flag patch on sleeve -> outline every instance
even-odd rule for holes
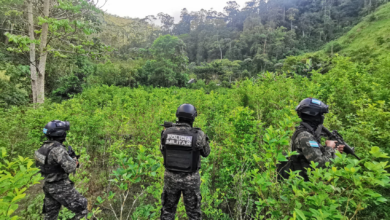
[[[309,145],[312,147],[320,148],[319,147],[319,146],[317,142],[315,141],[309,141]]]

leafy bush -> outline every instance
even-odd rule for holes
[[[357,64],[346,58],[336,56],[332,61],[333,68],[326,74],[314,70],[309,78],[298,75],[266,72],[253,79],[249,79],[233,84],[230,89],[218,87],[208,90],[200,80],[196,84],[200,89],[140,87],[136,88],[122,88],[106,85],[86,89],[80,94],[61,103],[47,103],[37,108],[21,107],[0,110],[0,146],[7,149],[11,158],[30,155],[40,146],[43,139],[42,128],[48,121],[55,119],[71,121],[71,129],[67,137],[67,144],[74,146],[75,151],[82,152],[83,171],[72,178],[79,181],[78,188],[88,197],[90,210],[95,210],[94,215],[105,220],[121,212],[121,207],[127,208],[121,216],[142,219],[158,219],[156,214],[161,207],[160,197],[163,185],[162,155],[159,150],[159,141],[162,121],[174,121],[176,108],[183,103],[191,103],[196,106],[199,114],[194,126],[201,127],[210,138],[212,151],[209,157],[203,160],[201,169],[202,181],[201,189],[203,198],[202,208],[205,219],[315,219],[336,219],[357,218],[386,219],[390,213],[380,205],[390,198],[388,194],[387,154],[390,150],[389,139],[389,74],[390,68],[388,60],[365,64]],[[312,182],[305,183],[293,173],[288,181],[280,183],[276,180],[276,164],[286,159],[282,153],[289,150],[289,140],[299,119],[294,110],[298,102],[307,97],[315,97],[330,105],[330,113],[326,115],[325,127],[339,130],[349,144],[356,147],[356,152],[363,160],[359,161],[341,154],[326,168],[319,169],[313,164],[310,173]],[[177,214],[179,219],[186,219],[184,204],[179,202]],[[120,195],[128,193],[128,200],[122,205]],[[152,172],[152,164],[161,166]],[[137,176],[133,182],[126,177]],[[142,171],[137,172],[136,167],[143,167]]]
[[[330,42],[327,46],[325,50],[327,52],[325,53],[330,53],[334,54],[338,52],[343,49],[343,45],[338,42]]]
[[[26,195],[26,190],[33,185],[38,183],[42,179],[40,175],[37,175],[39,169],[33,167],[34,163],[32,159],[22,157],[22,156],[15,158],[11,161],[7,160],[8,156],[5,149],[1,147],[0,164],[0,219],[11,219],[13,220],[18,219],[18,216],[11,216],[18,208],[20,202]]]
[[[22,65],[14,65],[1,61],[0,62],[0,108],[8,108],[12,106],[16,106],[23,105],[27,104],[29,100],[28,97],[28,91],[30,90],[29,79],[26,75],[28,72],[28,66]],[[0,52],[0,59],[4,59],[4,58]]]

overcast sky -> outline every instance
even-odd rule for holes
[[[106,4],[102,9],[109,13],[121,16],[126,16],[134,18],[143,18],[148,15],[156,15],[160,12],[163,12],[175,17],[175,22],[177,23],[180,16],[180,12],[183,8],[187,8],[188,11],[198,11],[203,8],[207,10],[211,8],[219,12],[223,11],[223,9],[226,5],[229,0],[134,0],[108,0]],[[242,8],[248,0],[235,0]]]

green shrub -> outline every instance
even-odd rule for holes
[[[191,103],[196,106],[199,114],[194,125],[202,128],[211,140],[211,155],[202,161],[202,183],[201,188],[203,199],[202,209],[205,219],[305,219],[332,219],[361,218],[386,219],[390,213],[379,204],[390,198],[387,192],[388,186],[387,160],[383,152],[389,153],[389,101],[390,65],[388,60],[358,64],[347,58],[335,56],[332,60],[333,68],[325,75],[320,70],[312,72],[310,78],[298,75],[266,72],[254,78],[234,83],[230,89],[219,87],[211,88],[199,81],[195,85],[201,89],[140,87],[136,88],[122,88],[104,85],[87,89],[73,98],[59,103],[47,103],[35,109],[27,106],[0,110],[0,146],[7,149],[11,158],[32,155],[40,146],[43,140],[42,127],[49,121],[55,119],[71,121],[71,129],[68,134],[66,145],[72,145],[77,152],[81,152],[83,162],[82,171],[71,177],[90,202],[89,207],[97,218],[107,219],[113,215],[110,204],[117,215],[121,211],[120,195],[129,192],[126,207],[131,207],[123,214],[139,219],[158,219],[156,214],[161,207],[160,197],[163,185],[162,155],[159,150],[159,140],[163,121],[175,121],[176,108],[183,103]],[[363,160],[359,161],[344,155],[339,157],[326,169],[318,169],[313,165],[311,172],[312,183],[305,183],[293,173],[290,179],[282,183],[277,182],[275,168],[278,162],[285,159],[282,153],[289,150],[288,142],[299,120],[294,109],[300,100],[307,97],[319,98],[330,106],[330,113],[326,115],[325,126],[331,129],[337,129]],[[121,188],[129,180],[119,175],[137,175],[139,182],[131,182],[130,188]],[[184,204],[179,202],[177,214],[179,219],[186,219]],[[154,177],[145,161],[159,165]],[[143,172],[137,172],[133,169],[144,166]],[[115,194],[109,202],[110,191]],[[70,212],[64,211],[66,217]],[[109,181],[116,179],[118,183]],[[138,146],[143,145],[142,151]]]
[[[1,147],[0,164],[0,219],[10,219],[14,220],[19,218],[15,214],[13,217],[13,214],[18,208],[20,202],[26,195],[26,190],[33,185],[38,183],[42,179],[40,175],[37,175],[39,169],[33,167],[34,161],[31,159],[20,156],[9,161],[8,156],[5,149]]]

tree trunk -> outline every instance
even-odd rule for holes
[[[40,56],[38,69],[37,88],[37,103],[43,103],[44,101],[44,94],[45,70],[47,58],[47,54],[48,52],[46,51],[47,47],[48,29],[48,23],[43,23],[42,26],[41,38],[40,47],[39,52],[40,50]],[[50,1],[52,0],[44,0],[43,15],[43,17],[47,19],[49,17]]]
[[[219,44],[220,54],[220,59],[222,60],[223,59],[223,55],[222,50],[220,45]]]
[[[13,29],[14,25],[11,20],[10,22],[9,20],[10,24],[10,28],[9,28],[10,30],[10,34],[13,34]],[[5,45],[7,46],[9,42],[9,40],[7,36],[5,38]]]
[[[220,52],[220,59],[222,60],[223,59],[223,55],[221,47],[219,40],[219,36],[217,34],[217,39]]]
[[[334,43],[332,41],[331,50],[331,55],[333,58],[333,47]]]
[[[33,100],[33,103],[37,103],[37,77],[36,72],[37,74],[36,63],[35,44],[36,43],[31,43],[30,46],[30,64],[31,84]],[[29,34],[30,40],[33,41],[35,40],[34,31],[33,11],[33,9],[32,11],[33,5],[32,0],[28,0],[30,1],[27,1],[27,12],[28,16]]]

